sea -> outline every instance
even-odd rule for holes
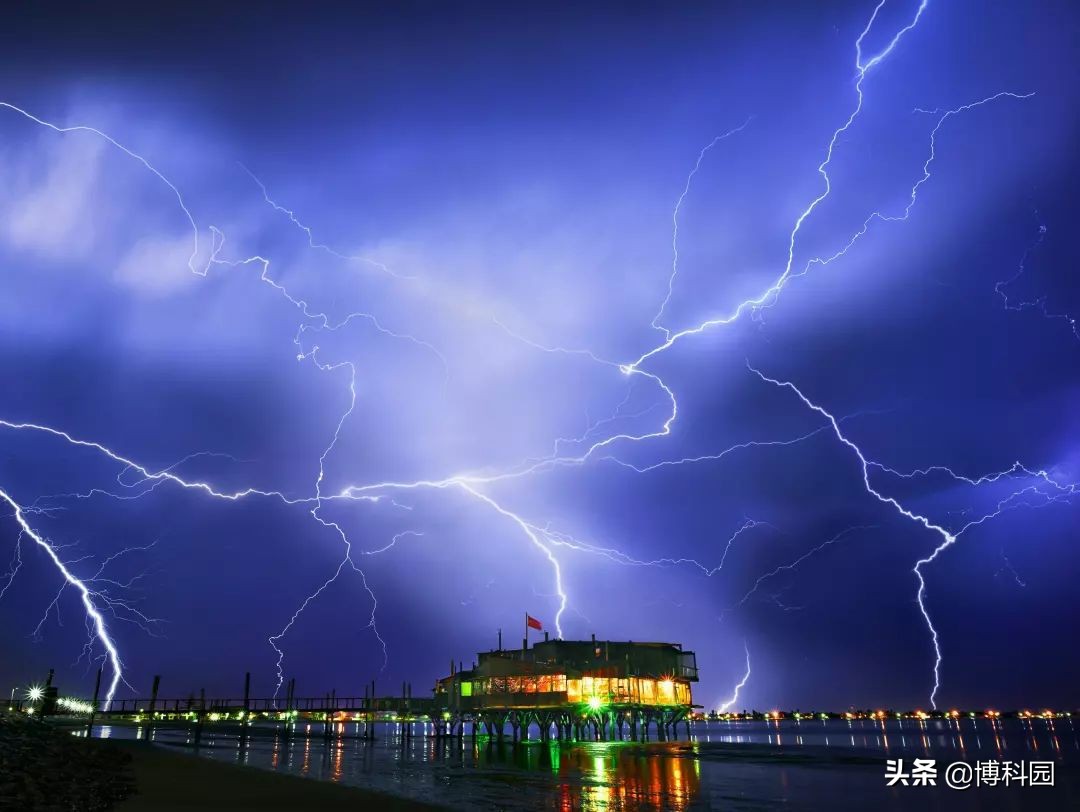
[[[363,739],[359,723],[335,724],[331,740],[323,736],[322,722],[299,723],[293,737],[255,728],[243,745],[236,734],[208,726],[196,748],[190,730],[155,728],[151,736],[158,746],[182,749],[200,757],[376,790],[460,810],[857,810],[1080,809],[1080,737],[1071,717],[1052,719],[949,719],[696,721],[689,740],[662,742],[501,743],[485,737],[433,738],[431,729],[416,723],[409,738],[397,723],[378,724],[375,741]],[[139,733],[135,727],[101,726],[93,736],[127,738]]]

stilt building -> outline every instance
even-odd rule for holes
[[[626,727],[632,740],[646,740],[652,726],[659,741],[674,737],[679,721],[687,724],[694,707],[691,685],[699,679],[695,654],[674,643],[588,640],[581,641],[545,640],[519,649],[498,649],[479,653],[471,669],[455,669],[451,663],[451,674],[436,683],[434,705],[442,709],[440,731],[444,735],[461,735],[465,722],[471,722],[474,733],[479,728],[500,739],[509,724],[514,738],[528,738],[531,725],[536,724],[541,739],[623,739]]]

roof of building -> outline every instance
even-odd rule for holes
[[[623,641],[550,639],[535,642],[530,648],[501,649],[478,653],[473,669],[461,670],[444,679],[468,680],[487,677],[547,675],[564,674],[573,678],[590,674],[614,676],[671,676],[692,681],[698,680],[695,652],[684,650],[679,643],[648,641]]]

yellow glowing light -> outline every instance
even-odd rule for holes
[[[662,704],[671,704],[675,703],[674,680],[666,678],[657,683],[658,701]]]

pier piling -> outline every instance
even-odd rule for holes
[[[102,668],[99,666],[96,677],[92,706],[87,725],[87,738],[91,736],[94,723],[94,719],[99,706],[99,702],[100,688],[102,676]]]
[[[148,721],[144,733],[144,737],[147,741],[151,740],[154,723],[154,717],[161,678],[160,675],[155,675],[153,679],[152,688],[152,694],[148,710]]]

